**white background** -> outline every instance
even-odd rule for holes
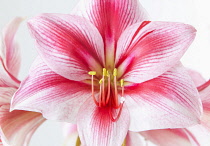
[[[187,23],[193,25],[197,30],[197,36],[194,42],[189,49],[182,59],[182,63],[187,67],[195,69],[199,71],[206,79],[210,78],[210,16],[210,12],[208,0],[140,0],[142,5],[146,8],[151,17],[151,20],[158,21],[173,21]],[[79,0],[0,0],[0,30],[2,30],[3,26],[16,16],[21,16],[26,17],[26,20],[22,23],[18,32],[16,38],[20,45],[22,53],[22,64],[19,78],[22,80],[27,74],[30,66],[37,54],[34,44],[34,40],[30,36],[26,24],[27,20],[36,15],[42,13],[69,13],[78,1]],[[63,144],[62,130],[60,129],[61,124],[53,121],[47,121],[37,130],[32,139],[30,146],[59,146]]]

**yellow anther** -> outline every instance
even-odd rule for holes
[[[113,76],[117,76],[117,69],[115,68],[114,67]]]
[[[91,75],[96,75],[96,71],[89,71],[88,74]]]
[[[106,76],[107,70],[106,72],[106,68],[103,68],[103,76]]]
[[[121,79],[120,82],[121,87],[125,86],[124,85],[124,79]]]
[[[110,75],[108,71],[108,69],[106,75],[109,76]]]
[[[103,80],[104,79],[100,79],[99,82],[99,84],[101,84]]]

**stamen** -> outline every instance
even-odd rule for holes
[[[125,86],[124,85],[124,79],[121,79],[120,82],[121,87]]]
[[[120,104],[119,107],[119,111],[116,117],[114,118],[113,114],[112,113],[111,108],[109,112],[109,113],[112,121],[115,122],[119,119],[120,115],[121,115],[122,109],[124,102]]]
[[[105,68],[103,68],[103,72],[102,83],[102,91],[103,89],[102,94],[102,105],[106,106],[105,105],[105,77],[107,74],[107,72]]]
[[[117,83],[117,76],[116,78],[117,74],[117,69],[115,68],[113,72],[114,80],[114,87],[115,93],[114,102],[115,108],[119,108],[118,100],[118,96]]]
[[[95,71],[91,71],[87,73],[90,74],[92,77],[92,81],[91,79],[92,85],[92,97],[96,105],[98,106],[99,104],[96,99],[94,93],[94,81],[93,76],[97,74],[96,73]]]
[[[89,71],[88,74],[91,75],[96,75],[96,71]]]
[[[114,67],[113,76],[117,76],[117,69],[115,68]]]
[[[106,103],[104,104],[108,104],[108,102],[110,98],[110,83],[111,85],[110,75],[108,71],[107,70],[108,83],[108,91],[106,99]]]
[[[100,86],[100,90],[98,100],[96,98],[94,94],[94,78],[93,76],[97,74],[96,73],[95,71],[91,71],[87,73],[92,76],[92,80],[91,79],[92,85],[92,97],[94,101],[97,106],[101,107],[105,106],[109,104],[110,105],[109,109],[110,108],[109,112],[111,120],[114,122],[118,120],[121,114],[123,106],[125,101],[124,94],[124,79],[121,79],[120,82],[121,91],[122,91],[120,100],[119,101],[118,94],[118,89],[119,83],[117,80],[117,75],[118,73],[116,67],[113,71],[113,75],[114,91],[114,96],[111,100],[110,98],[111,88],[111,75],[107,69],[103,68],[102,77],[99,81]],[[116,114],[113,114],[113,110],[115,110]],[[105,86],[106,84],[106,87]],[[105,90],[106,89],[106,92]]]
[[[100,79],[99,82],[100,85],[102,83],[102,79]]]
[[[106,72],[106,68],[103,68],[103,76],[106,76],[107,70]]]
[[[124,79],[122,79],[120,80],[122,91],[122,97],[124,97]]]
[[[100,89],[98,101],[99,103],[99,107],[101,107],[101,103],[102,95],[102,84],[101,86],[102,80],[102,79],[99,81],[100,85]],[[100,82],[100,81],[101,81],[101,82]]]

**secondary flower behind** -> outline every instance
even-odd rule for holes
[[[20,109],[41,112],[46,118],[73,123],[77,123],[79,135],[83,144],[92,146],[109,145],[121,145],[123,142],[128,130],[135,131],[140,131],[153,129],[186,127],[198,123],[201,112],[201,102],[198,96],[197,90],[187,72],[182,66],[179,61],[195,37],[196,30],[191,26],[183,23],[165,22],[154,22],[148,21],[147,15],[137,0],[90,0],[86,1],[82,1],[75,10],[73,14],[42,14],[30,20],[28,25],[32,35],[36,40],[39,56],[35,61],[27,78],[22,82],[20,87],[13,98],[12,105],[12,109]]]
[[[20,50],[17,44],[14,40],[15,34],[17,30],[19,25],[24,19],[17,17],[12,20],[10,24],[4,29],[2,41],[2,48],[0,48],[0,146],[1,142],[6,146],[27,146],[29,143],[32,136],[35,131],[45,120],[42,115],[42,114],[34,112],[17,110],[10,112],[10,105],[11,99],[13,95],[18,88],[20,84],[20,82],[17,77],[19,71],[21,59],[20,56]]]

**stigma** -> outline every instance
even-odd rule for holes
[[[117,79],[117,71],[116,67],[112,72],[109,71],[105,68],[103,68],[102,73],[102,75],[100,79],[98,79],[99,93],[99,94],[96,98],[94,88],[95,87],[94,82],[94,76],[97,74],[96,71],[91,71],[87,73],[92,76],[91,80],[91,84],[92,96],[94,103],[99,107],[109,107],[110,110],[109,111],[111,119],[114,122],[118,120],[121,114],[124,102],[125,102],[124,93],[124,81],[122,78],[119,82]],[[121,91],[121,96],[119,96],[118,92],[119,88]],[[113,109],[114,110],[116,110],[117,112],[118,113],[113,115]],[[114,112],[115,114],[116,112],[114,111]]]

